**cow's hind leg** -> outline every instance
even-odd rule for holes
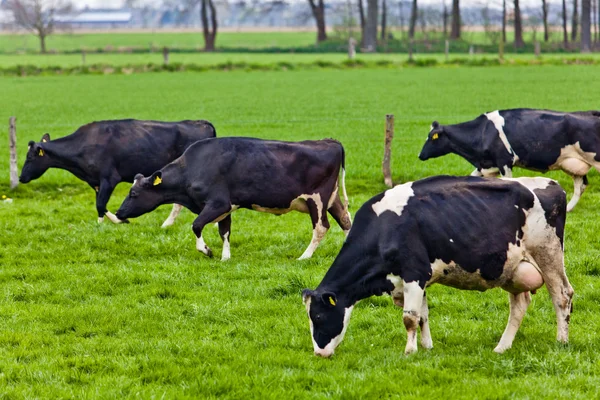
[[[202,237],[202,232],[205,225],[214,221],[231,211],[231,206],[226,202],[221,201],[217,202],[211,202],[206,204],[206,205],[198,216],[194,221],[192,226],[193,231],[197,238],[196,245],[197,250],[210,257],[214,256],[211,249],[207,246]]]
[[[586,175],[581,176],[573,175],[574,187],[574,192],[572,197],[567,206],[567,212],[570,212],[575,206],[578,202],[581,196],[585,190],[588,184],[588,180]]]
[[[303,254],[299,258],[299,260],[310,258],[324,237],[330,226],[327,217],[321,195],[317,194],[316,196],[308,198],[306,201],[313,226],[313,234],[311,242]]]
[[[421,344],[423,348],[428,349],[433,348],[432,340],[429,325],[428,316],[429,312],[427,303],[426,292],[423,292],[423,300],[421,309],[421,313],[419,321],[419,325],[421,330]]]
[[[171,226],[174,222],[176,218],[177,218],[183,207],[182,205],[177,204],[173,204],[173,208],[168,217],[164,222],[161,227],[164,228]]]
[[[230,247],[231,219],[231,215],[228,215],[222,220],[218,222],[219,234],[223,241],[222,258],[220,260],[225,261],[230,259]]]
[[[560,258],[560,262],[556,262],[552,264],[545,264],[546,268],[542,269],[543,278],[551,297],[554,306],[557,319],[557,340],[563,343],[568,343],[568,330],[570,319],[570,315],[572,311],[572,300],[574,292],[565,273],[564,266],[561,253]]]
[[[502,353],[511,347],[514,339],[529,305],[531,302],[531,297],[529,292],[523,292],[518,294],[509,293],[510,311],[508,322],[504,332],[498,344],[494,350],[497,353]]]
[[[424,299],[424,289],[420,287],[418,281],[412,281],[408,283],[404,281],[404,297],[403,322],[407,331],[407,341],[405,350],[405,354],[409,354],[417,351],[417,328],[419,325],[421,318],[422,306]]]
[[[351,218],[349,211],[345,209],[337,193],[331,206],[328,211],[338,224],[344,232],[345,235],[347,236],[352,225]]]

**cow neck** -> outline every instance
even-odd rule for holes
[[[345,306],[350,306],[363,299],[375,295],[380,295],[384,292],[390,292],[393,288],[391,282],[385,278],[389,272],[386,272],[384,265],[380,257],[360,255],[357,257],[349,247],[345,253],[343,248],[340,253],[316,290],[320,292],[325,292],[329,291],[335,293],[338,298],[342,300]]]
[[[72,135],[66,137],[42,143],[41,146],[49,155],[51,163],[51,167],[67,170],[79,178],[85,181],[89,178],[81,163],[81,150],[78,141],[71,140]]]
[[[164,185],[164,196],[167,203],[175,203],[185,205],[186,201],[189,201],[185,190],[185,186],[182,182],[183,176],[180,166],[174,162],[166,166],[161,170],[162,176],[162,185]]]
[[[444,129],[450,140],[451,146],[454,153],[464,158],[475,165],[480,165],[479,164],[483,157],[482,144],[482,137],[485,127],[485,123],[483,127],[479,118],[478,119],[458,124],[445,126]]]

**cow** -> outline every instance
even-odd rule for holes
[[[395,304],[403,309],[403,320],[408,336],[405,350],[407,354],[417,351],[417,326],[421,328],[421,345],[429,350],[433,345],[429,326],[426,288],[435,283],[465,290],[484,290],[500,287],[509,293],[510,313],[507,326],[495,350],[499,354],[510,348],[531,299],[530,293],[546,284],[555,309],[558,325],[557,340],[567,343],[573,291],[565,273],[563,257],[563,240],[566,215],[566,194],[555,181],[544,178],[501,178],[437,176],[396,186],[368,200],[356,213],[351,231],[329,270],[315,290],[305,289],[302,294],[308,316],[315,355],[330,357],[344,337],[353,307],[359,300],[375,295],[390,294]]]
[[[564,112],[530,109],[510,109],[484,113],[474,120],[453,125],[441,125],[435,120],[431,126],[427,140],[419,155],[421,161],[453,153],[464,158],[476,167],[471,175],[478,176],[491,176],[499,174],[506,177],[512,177],[512,170],[515,166],[537,171],[561,170],[572,176],[574,183],[574,194],[567,207],[567,211],[571,211],[577,203],[588,183],[587,174],[592,167],[600,171],[600,111]]]
[[[132,182],[136,174],[141,173],[150,174],[180,156],[186,148],[196,141],[216,136],[216,130],[210,122],[203,120],[188,120],[177,122],[163,122],[128,119],[93,122],[80,127],[72,134],[52,141],[48,133],[44,134],[40,142],[29,141],[26,160],[20,178],[20,183],[27,183],[42,176],[48,168],[58,168],[67,170],[92,187],[96,193],[96,206],[99,223],[103,222],[105,214],[113,223],[129,222],[118,218],[107,210],[106,206],[113,191],[119,182]],[[174,204],[171,214],[163,224],[163,228],[172,225],[182,208],[179,204]]]
[[[223,241],[222,260],[230,259],[230,241],[231,213],[240,207],[279,215],[294,210],[310,214],[313,227],[312,241],[299,259],[310,258],[329,229],[327,210],[347,235],[351,226],[345,182],[345,152],[340,142],[330,139],[314,141],[288,142],[240,137],[229,137],[203,140],[189,147],[182,156],[150,176],[137,175],[129,194],[116,214],[118,218],[134,218],[151,211],[163,204],[172,203],[181,204],[198,215],[192,226],[196,238],[196,249],[212,258],[212,251],[203,240],[202,231],[207,223],[218,222],[220,236]],[[341,202],[338,191],[340,168],[342,173],[341,179],[345,202]]]

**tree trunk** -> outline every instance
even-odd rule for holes
[[[514,48],[520,48],[524,47],[524,44],[522,30],[522,24],[520,8],[519,4],[519,0],[514,0],[514,27],[515,33]]]
[[[506,0],[503,0],[502,7],[502,39],[503,43],[506,43]]]
[[[365,20],[363,4],[362,0],[358,0],[358,7],[360,23],[361,31],[361,47],[364,47],[365,29]]]
[[[367,15],[365,31],[365,38],[364,42],[365,48],[367,52],[376,52],[377,36],[378,14],[378,0],[367,0]]]
[[[461,36],[461,28],[460,13],[459,0],[453,0],[452,11],[451,33],[450,36],[451,39],[459,39]]]
[[[567,28],[567,15],[566,0],[562,0],[563,28],[563,45],[566,50],[569,46]]]
[[[544,37],[544,42],[548,42],[549,38],[548,25],[548,4],[547,0],[542,0],[542,15],[543,19]]]
[[[578,27],[578,18],[579,20],[578,11],[578,0],[573,0],[573,9],[572,24],[571,37],[571,41],[576,41],[577,37]]]
[[[317,26],[317,43],[327,40],[326,28],[325,19],[325,15],[324,0],[318,0],[318,4],[315,4],[314,0],[308,0]]]
[[[410,20],[409,29],[409,38],[412,39],[414,38],[416,22],[417,20],[417,15],[418,11],[417,6],[417,0],[413,0],[412,5]]]
[[[581,17],[581,53],[587,53],[591,51],[591,0],[582,0]]]
[[[381,40],[383,43],[386,39],[386,27],[387,11],[386,0],[382,0],[382,7],[381,28]]]
[[[598,26],[597,22],[598,22],[597,18],[598,16],[597,12],[598,8],[597,9],[598,2],[597,4],[596,0],[592,0],[592,15],[593,35],[592,42],[595,43],[598,39]]]
[[[38,33],[38,34],[40,41],[40,45],[41,53],[44,54],[47,52],[46,47],[46,40],[45,42],[46,37],[45,33],[41,32]]]
[[[448,28],[447,30],[448,24],[448,16],[449,18],[447,7],[445,2],[444,1],[443,12],[443,30],[444,38],[447,38],[448,36]]]
[[[204,51],[215,51],[215,45],[217,29],[217,21],[216,10],[214,4],[212,0],[201,0],[201,18],[203,30],[203,34],[205,43]],[[207,5],[210,10],[211,14],[211,26],[209,26],[207,11]]]

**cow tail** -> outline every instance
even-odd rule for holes
[[[343,145],[342,146],[340,142],[340,145],[342,149],[342,159],[341,163],[342,171],[342,188],[344,196],[344,208],[347,213],[349,204],[347,192],[345,184],[345,151]]]

